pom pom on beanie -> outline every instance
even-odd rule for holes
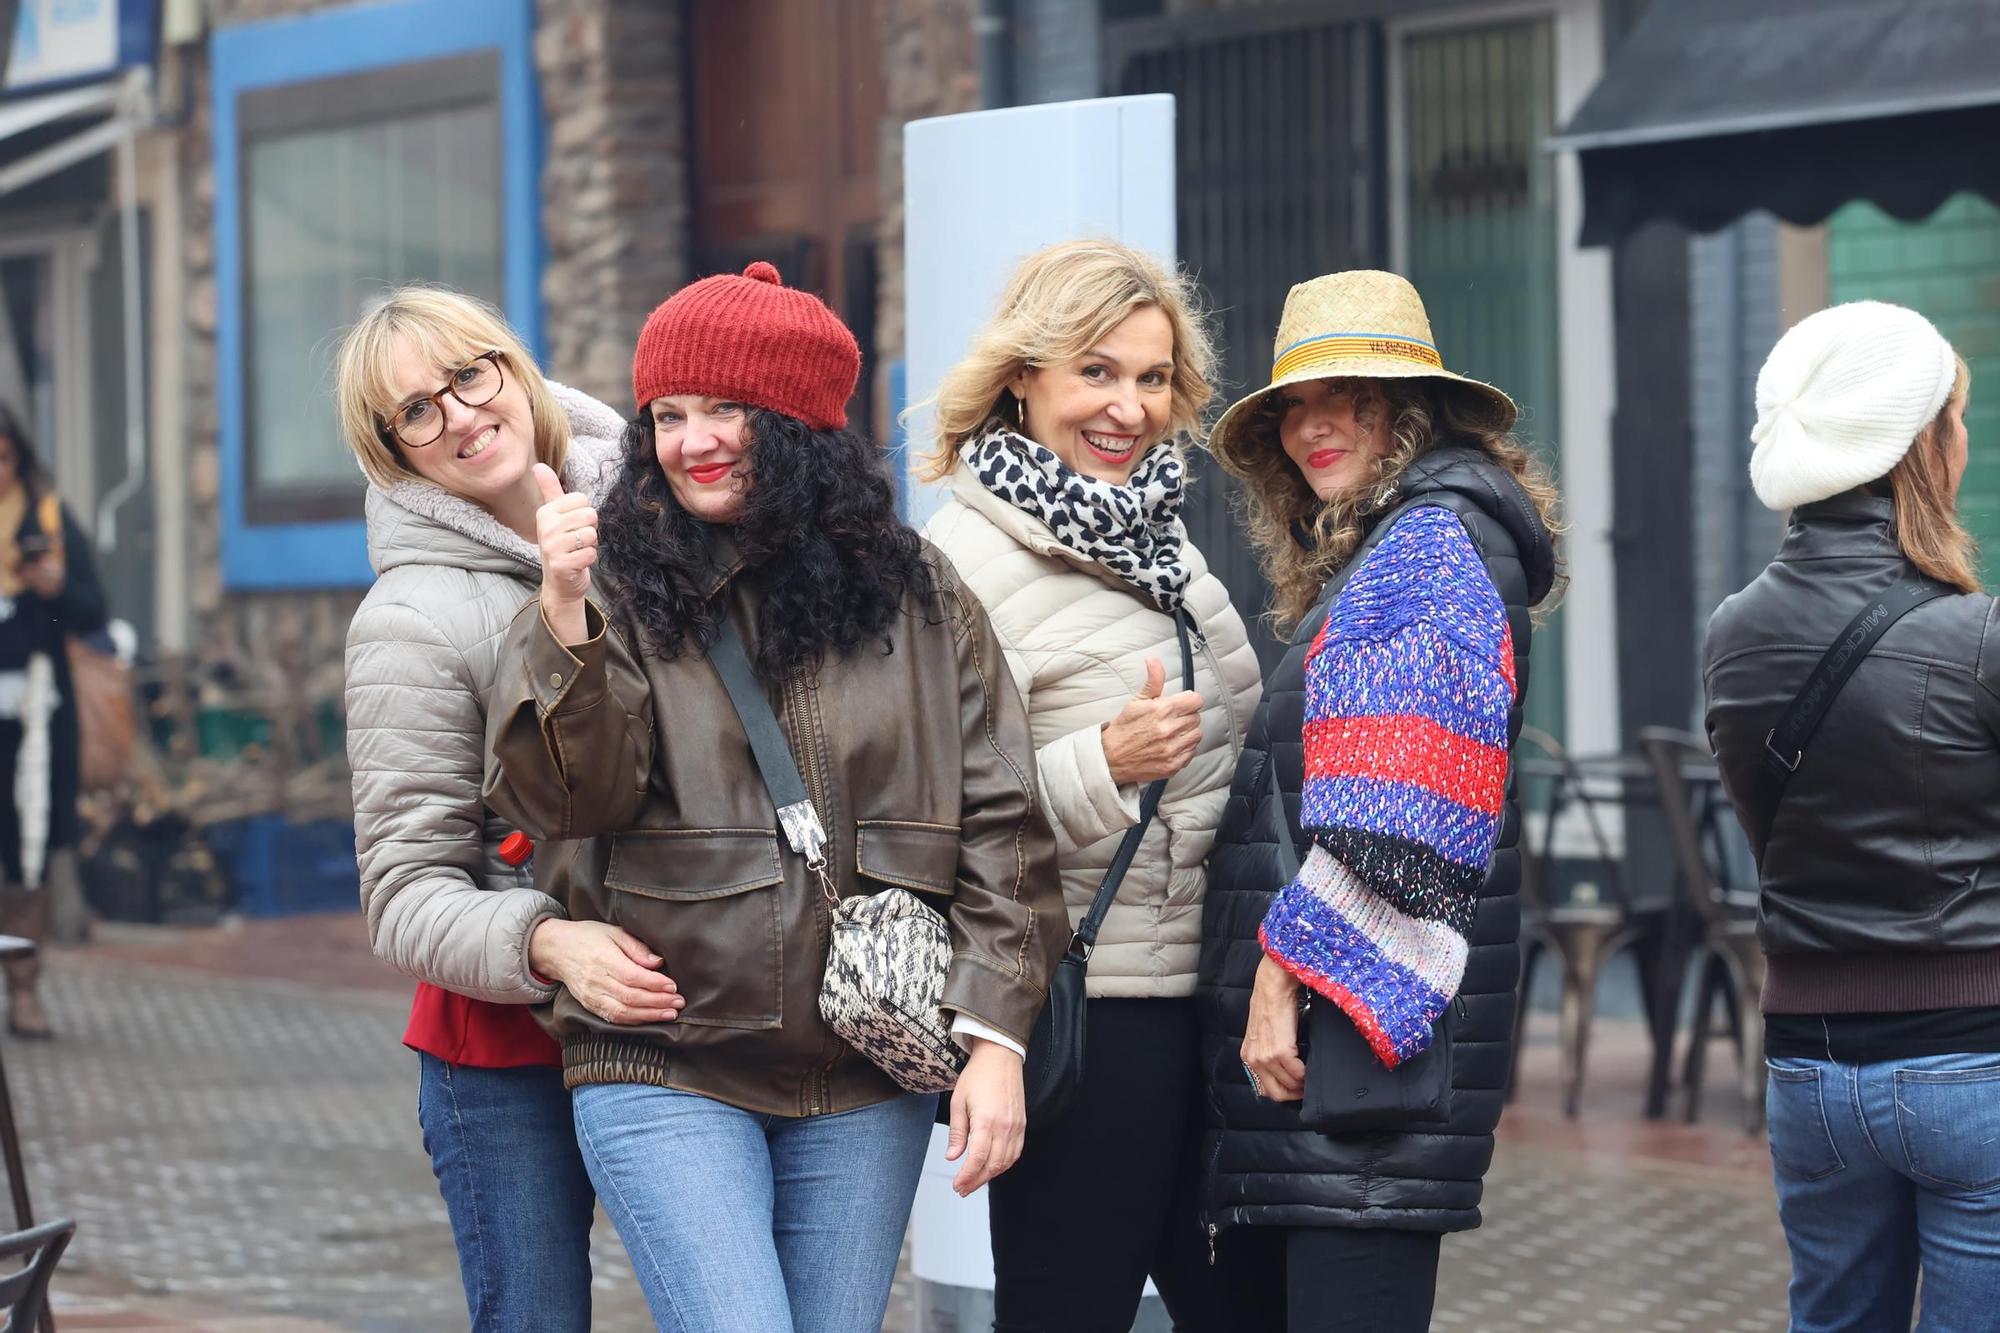
[[[1779,339],[1760,371],[1756,387],[1757,418],[1750,470],[1753,487],[1765,506],[1780,512],[1830,497],[1889,474],[1947,402],[1956,374],[1954,350],[1929,321],[1914,311],[1884,302],[1862,301],[1839,305],[1807,316]]]

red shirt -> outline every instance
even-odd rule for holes
[[[529,1066],[561,1067],[560,1046],[540,1028],[529,1005],[492,1003],[477,1000],[425,983],[418,984],[403,1041],[407,1047],[453,1064],[484,1068],[507,1068]]]

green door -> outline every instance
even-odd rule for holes
[[[1847,205],[1833,215],[1828,227],[1831,300],[1836,303],[1870,298],[1904,305],[1926,315],[1965,358],[1972,371],[1973,389],[1966,419],[1972,454],[1960,495],[1960,512],[1980,544],[1989,577],[2000,549],[2000,337],[2000,208],[1980,196],[1963,194],[1946,201],[1931,217],[1915,223],[1900,222],[1865,201]]]
[[[1541,146],[1551,131],[1554,111],[1554,40],[1548,20],[1494,24],[1412,36],[1402,46],[1407,162],[1408,276],[1422,295],[1447,367],[1503,388],[1522,409],[1517,434],[1555,470],[1560,457],[1557,244],[1553,160]],[[1529,722],[1560,737],[1564,731],[1563,633],[1560,614],[1538,631],[1525,715]]]

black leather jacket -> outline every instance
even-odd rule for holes
[[[1479,895],[1467,968],[1451,1013],[1453,1095],[1449,1121],[1417,1131],[1331,1136],[1300,1126],[1296,1103],[1274,1104],[1251,1094],[1238,1054],[1247,1019],[1250,987],[1262,954],[1256,931],[1282,878],[1264,768],[1276,762],[1287,828],[1297,847],[1306,845],[1295,818],[1303,782],[1304,663],[1333,599],[1383,532],[1380,525],[1328,583],[1270,678],[1241,757],[1210,859],[1197,995],[1209,1105],[1207,1217],[1212,1228],[1234,1225],[1381,1227],[1442,1233],[1474,1228],[1508,1076],[1518,977],[1519,814],[1510,798],[1500,838]],[[1399,494],[1452,510],[1463,522],[1508,610],[1519,690],[1509,724],[1509,738],[1518,735],[1532,633],[1529,610],[1549,593],[1555,571],[1553,545],[1532,503],[1505,469],[1477,450],[1447,446],[1418,459],[1404,474]]]
[[[1913,610],[1889,629],[1833,702],[1789,784],[1761,859],[1760,937],[1772,965],[1764,1005],[1771,1012],[1860,1012],[2000,1004],[2000,912],[2000,619],[1993,596],[1969,594],[1944,597]],[[1894,543],[1891,500],[1859,490],[1796,510],[1778,556],[1747,588],[1724,602],[1711,619],[1704,655],[1708,733],[1732,799],[1755,782],[1766,736],[1828,646],[1870,595],[1913,570]]]

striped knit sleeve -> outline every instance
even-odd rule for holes
[[[1297,879],[1279,892],[1259,931],[1266,952],[1309,987],[1342,1007],[1385,1065],[1393,1067],[1422,1051],[1464,976],[1477,896],[1501,829],[1508,764],[1508,714],[1517,692],[1506,609],[1461,521],[1450,511],[1426,506],[1406,513],[1376,546],[1339,595],[1308,656],[1302,825],[1315,841]]]

